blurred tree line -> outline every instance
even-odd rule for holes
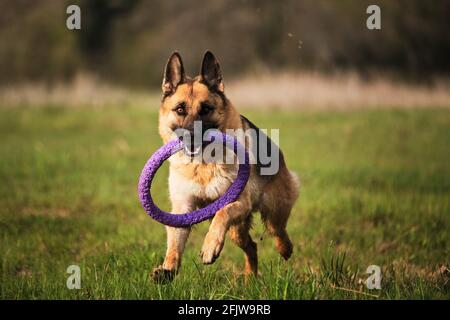
[[[225,0],[207,1],[185,0],[80,0],[67,1],[46,0],[0,0],[0,84],[39,80],[51,82],[70,79],[81,71],[92,72],[110,81],[126,85],[148,86],[160,84],[163,66],[171,51],[180,50],[189,74],[197,74],[203,52],[208,48],[214,51],[225,68],[225,76],[230,77],[261,70],[288,70],[311,69],[327,72],[345,69],[356,70],[365,75],[378,70],[399,75],[410,80],[425,81],[437,75],[448,76],[450,71],[450,39],[449,34],[450,0],[444,0],[384,0],[380,1],[350,0]],[[82,28],[79,32],[66,29],[66,7],[70,4],[79,4],[82,14]],[[378,4],[381,8],[382,29],[374,31],[366,29],[366,7],[371,4]]]

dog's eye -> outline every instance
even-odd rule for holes
[[[208,104],[203,104],[202,103],[201,108],[199,112],[200,115],[206,115],[210,113],[210,112],[215,108]]]
[[[179,115],[185,115],[186,111],[186,108],[184,103],[180,103],[182,104],[177,105],[175,109],[173,110]]]

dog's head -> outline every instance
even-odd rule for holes
[[[176,52],[171,55],[166,65],[164,72],[164,76],[162,85],[163,97],[160,110],[159,123],[159,131],[165,143],[174,137],[175,132],[179,132],[185,130],[191,133],[191,137],[194,137],[194,125],[196,121],[201,121],[202,134],[209,129],[217,129],[223,131],[225,127],[227,108],[228,103],[224,93],[224,87],[221,70],[218,61],[210,51],[206,51],[201,66],[200,74],[194,78],[186,76],[181,56]],[[193,149],[200,147],[192,144]]]

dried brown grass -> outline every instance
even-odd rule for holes
[[[92,75],[80,74],[73,81],[65,83],[63,81],[53,85],[48,85],[41,83],[28,83],[20,85],[8,86],[0,88],[0,107],[40,107],[44,106],[79,107],[101,107],[115,105],[130,105],[159,106],[159,94],[151,91],[146,92],[137,90],[133,90],[105,83]]]
[[[344,73],[332,76],[309,72],[300,74],[284,73],[275,74],[269,73],[256,76],[248,76],[226,82],[226,91],[228,96],[238,108],[293,109],[330,109],[347,110],[373,108],[450,108],[450,79],[440,79],[428,86],[410,85],[390,80],[381,77],[366,81],[354,73]],[[82,74],[69,83],[60,83],[50,86],[39,83],[32,83],[0,88],[0,107],[11,107],[30,106],[35,107],[51,105],[55,106],[74,107],[86,106],[91,107],[98,107],[114,105],[140,105],[157,109],[159,105],[160,93],[156,90],[132,90],[104,83],[91,75]]]
[[[359,75],[352,73],[348,73],[331,76],[315,73],[291,74],[285,73],[274,75],[268,74],[256,77],[246,77],[231,83],[228,87],[228,93],[232,98],[234,103],[251,107],[262,107],[300,109],[349,109],[394,107],[398,108],[439,107],[450,107],[450,80],[436,80],[434,85],[428,86],[409,85],[380,77],[366,82]]]

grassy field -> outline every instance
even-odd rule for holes
[[[450,110],[397,110],[296,112],[292,111],[262,112],[253,111],[243,112],[262,128],[281,128],[280,142],[290,168],[298,172],[302,181],[301,195],[287,226],[295,247],[293,257],[286,263],[276,254],[271,238],[265,233],[257,216],[252,234],[258,244],[261,276],[246,283],[242,275],[243,253],[228,240],[219,260],[213,266],[203,266],[198,256],[208,223],[197,225],[189,240],[181,272],[171,285],[156,285],[148,278],[152,268],[161,263],[165,250],[165,232],[163,227],[146,216],[137,199],[137,180],[146,159],[161,143],[157,130],[157,111],[136,107],[87,109],[89,108],[0,109],[0,298],[5,299],[245,299],[450,299],[449,257],[450,251]],[[169,210],[166,165],[159,173],[154,187],[157,204]],[[368,290],[364,284],[366,267],[375,264],[382,268],[382,290]],[[81,290],[66,289],[67,267],[72,264],[81,266]]]

